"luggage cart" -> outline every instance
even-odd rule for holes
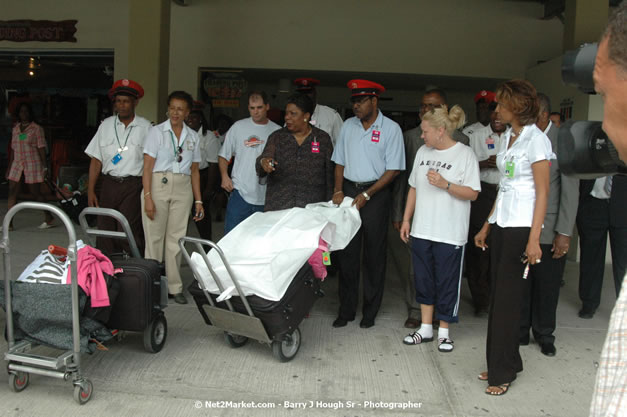
[[[127,219],[123,214],[116,210],[108,208],[85,207],[81,212],[78,218],[81,227],[86,236],[90,246],[96,247],[95,236],[128,240],[132,258],[139,259],[143,258],[139,251]],[[163,310],[168,306],[167,278],[162,276],[160,282],[154,284],[159,284],[160,298],[159,304],[155,302],[152,306],[152,319],[147,324],[146,328],[142,329],[144,346],[145,350],[151,353],[156,353],[160,351],[165,343],[167,336],[167,322]],[[116,231],[102,230],[90,227],[85,216],[89,215],[110,217],[116,220],[122,227],[123,231]],[[116,330],[140,330],[136,328],[130,329],[121,328]]]
[[[249,338],[271,346],[275,357],[283,363],[292,360],[298,352],[301,344],[301,333],[298,325],[312,306],[315,299],[322,296],[323,292],[319,289],[318,280],[314,279],[310,267],[306,264],[309,279],[297,284],[301,285],[298,289],[299,294],[303,294],[307,302],[297,305],[283,305],[279,314],[274,313],[273,319],[280,315],[280,320],[285,319],[285,326],[280,330],[261,319],[263,312],[255,312],[255,308],[244,295],[238,282],[222,250],[214,242],[192,237],[184,237],[179,240],[179,245],[186,261],[190,266],[208,304],[204,303],[204,299],[199,302],[197,295],[193,294],[198,307],[206,322],[224,331],[224,338],[230,346],[234,348],[240,347],[246,344]],[[228,299],[223,303],[226,307],[221,308],[204,286],[201,275],[184,246],[188,242],[194,245],[196,249],[201,255],[213,278],[222,293],[225,289],[211,265],[203,246],[208,246],[216,250],[225,266],[228,273],[237,290],[241,304],[237,298],[232,302]],[[265,319],[270,320],[266,314]]]
[[[84,377],[81,372],[79,298],[77,272],[77,267],[71,267],[71,291],[73,350],[66,351],[55,357],[43,356],[28,352],[37,345],[27,341],[16,342],[14,336],[14,328],[11,289],[11,274],[9,228],[12,219],[17,212],[26,209],[46,210],[57,216],[63,223],[67,230],[69,238],[67,253],[69,261],[69,266],[77,266],[76,234],[72,221],[60,208],[46,203],[30,202],[24,202],[16,205],[10,209],[4,218],[0,247],[3,251],[4,268],[6,315],[6,326],[8,346],[8,350],[5,354],[5,359],[8,363],[9,385],[14,392],[21,392],[29,385],[29,375],[33,374],[57,378],[67,381],[71,380],[74,387],[73,397],[80,406],[90,400],[93,393],[93,386],[90,380]]]

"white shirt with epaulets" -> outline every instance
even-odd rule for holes
[[[497,155],[504,143],[504,133],[500,134],[493,131],[490,125],[486,126],[483,126],[469,135],[470,145],[476,156],[478,161],[483,161],[492,156]],[[480,168],[480,180],[486,183],[495,185],[499,184],[501,175],[498,168]]]
[[[337,111],[327,106],[317,104],[312,115],[311,120],[312,125],[328,133],[334,146],[338,140],[343,121]]]
[[[102,173],[116,177],[137,176],[143,176],[143,151],[145,138],[152,124],[145,118],[136,115],[127,127],[119,120],[118,116],[110,116],[101,123],[96,133],[85,150],[86,154],[102,162]],[[116,163],[112,162],[118,153],[122,158]]]

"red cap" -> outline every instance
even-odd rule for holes
[[[201,101],[197,100],[194,100],[193,102],[192,111],[201,111],[204,109],[205,105],[205,103]]]
[[[486,103],[496,102],[496,96],[494,92],[485,90],[482,90],[476,94],[474,98],[474,102],[477,103],[478,101],[483,99]]]
[[[351,97],[360,96],[371,95],[378,96],[386,90],[382,85],[371,81],[365,80],[355,79],[351,80],[347,83],[347,87],[351,89]]]
[[[126,79],[122,79],[115,82],[112,87],[109,91],[108,95],[112,100],[117,94],[122,94],[131,96],[137,99],[141,99],[144,95],[144,91],[140,84],[134,81]]]
[[[293,81],[293,82],[296,87],[296,91],[305,92],[311,91],[315,87],[320,84],[320,81],[316,79],[310,78],[298,78]]]

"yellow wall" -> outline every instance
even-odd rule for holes
[[[433,74],[501,78],[521,77],[531,65],[561,54],[563,25],[556,19],[542,21],[543,7],[540,3],[496,0],[342,0],[303,1],[299,0],[191,0],[188,7],[173,6],[170,52],[170,90],[179,89],[196,92],[199,67],[273,68],[380,72]]]
[[[125,77],[128,70],[129,9],[127,0],[107,0],[103,1],[87,0],[31,0],[25,1],[1,0],[0,11],[0,19],[5,20],[27,19],[36,20],[65,20],[74,19],[79,21],[76,25],[77,31],[75,35],[77,43],[61,42],[26,42],[20,43],[4,41],[0,41],[0,48],[23,49],[41,48],[62,49],[105,49],[114,50],[115,79]]]

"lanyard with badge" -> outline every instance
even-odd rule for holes
[[[174,153],[174,160],[172,168],[172,173],[180,173],[180,164],[183,158],[182,155],[183,149],[183,145],[188,137],[184,138],[182,143],[177,147],[175,143],[174,135],[170,129],[169,131],[170,135]],[[167,183],[167,178],[164,177],[162,181],[164,184]]]
[[[115,166],[116,165],[122,160],[122,152],[123,152],[129,149],[128,148],[127,144],[131,133],[134,126],[131,126],[127,135],[123,147],[120,142],[117,130],[117,127],[114,123],[114,130],[117,142],[119,147],[117,150],[118,153],[112,158],[112,162]]]

